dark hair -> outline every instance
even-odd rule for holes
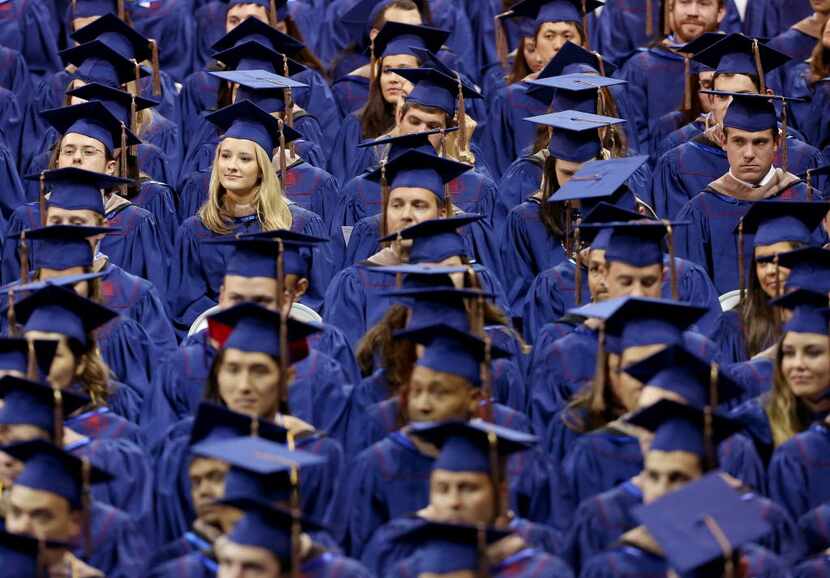
[[[507,78],[508,84],[513,84],[520,81],[533,72],[526,60],[524,53],[525,44],[527,40],[525,37],[521,37],[517,46],[512,69]]]
[[[738,76],[744,76],[749,77],[753,84],[756,90],[760,91],[761,82],[758,74],[735,73],[717,72],[713,75],[713,88],[714,90],[717,79],[722,77],[727,78],[732,78]]]
[[[409,341],[394,338],[394,333],[405,328],[409,313],[407,308],[400,304],[394,304],[387,309],[382,319],[365,333],[358,344],[356,352],[356,357],[363,376],[369,376],[375,369],[378,364],[386,370],[386,378],[391,390],[395,393],[408,382],[412,369],[417,358],[415,344]]]
[[[314,54],[306,45],[296,56],[296,60],[307,67],[316,71],[326,77],[326,72],[318,58]],[[286,28],[287,35],[292,37],[299,41],[305,45],[306,43],[301,31],[291,16],[287,15],[284,21]]]
[[[219,390],[218,377],[219,369],[224,360],[226,349],[220,349],[217,354],[210,368],[204,391],[204,400],[212,402],[224,406],[228,405],[221,397]],[[278,412],[287,415],[291,415],[287,399],[283,399],[278,401]],[[286,385],[290,385],[294,375],[294,368],[289,366],[287,378],[285,381]],[[270,356],[278,366],[280,366],[280,360]],[[283,392],[287,396],[287,392]]]
[[[825,47],[820,36],[811,54],[810,63],[810,76],[808,80],[810,84],[814,84],[820,80],[830,75],[830,49]],[[829,18],[822,28],[822,32],[825,31],[830,24]]]
[[[383,58],[376,60],[377,70],[370,88],[366,105],[359,112],[363,138],[375,138],[386,133],[395,126],[395,116],[396,106],[386,101],[383,97],[381,86],[381,81],[383,66]]]
[[[681,114],[681,117],[678,126],[684,126],[697,120],[704,112],[700,101],[699,93],[701,86],[699,73],[691,73],[689,77],[690,81],[691,105],[689,109],[685,108],[685,103],[682,103],[678,109]]]

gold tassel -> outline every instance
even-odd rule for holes
[[[484,360],[480,367],[482,386],[482,395],[484,403],[482,414],[482,419],[488,422],[493,422],[493,404],[492,397],[493,393],[492,386],[492,369],[491,364],[492,352],[491,354],[492,344],[491,340],[482,326],[482,336],[484,343]]]
[[[134,59],[132,61],[134,65],[134,69],[135,81],[132,91],[131,91],[134,96],[139,96],[140,92],[141,67],[140,63]]]
[[[21,279],[25,285],[30,282],[30,275],[29,250],[28,241],[26,235],[26,230],[22,230],[20,235],[19,254],[21,273]]]
[[[495,504],[494,519],[490,522],[494,524],[500,516],[506,514],[506,508],[503,502],[501,492],[501,473],[498,443],[498,437],[495,432],[488,432],[488,440],[491,475],[491,480],[493,485],[494,499]]]
[[[8,332],[10,337],[18,337],[19,333],[16,321],[15,308],[15,291],[13,287],[9,288],[7,303],[8,306],[7,311],[7,316]]]
[[[584,47],[590,50],[591,47],[589,31],[589,17],[587,9],[587,0],[582,0],[581,4],[582,6],[582,18],[583,32],[585,37],[584,40]]]
[[[126,11],[125,7],[124,0],[117,0],[117,14],[119,19],[123,21],[126,21]]]
[[[259,437],[259,429],[260,425],[258,417],[252,417],[250,427],[250,437]]]
[[[573,246],[571,232],[571,227],[573,215],[573,210],[570,202],[566,202],[565,207],[565,246],[566,254],[573,254]]]
[[[291,494],[291,513],[292,517],[291,532],[291,574],[292,578],[300,578],[301,546],[301,525],[300,521],[301,511],[299,491],[299,479],[298,470],[296,465],[292,465],[290,475],[292,489]],[[293,443],[293,435],[289,435],[289,440]]]
[[[592,53],[595,57],[597,61],[597,69],[600,74],[600,76],[605,77],[607,76],[605,66],[604,60],[598,52],[594,51]]]
[[[290,87],[284,89],[285,117],[286,124],[290,127],[293,127],[294,113],[294,106],[293,91]],[[285,77],[289,78],[289,67],[287,55],[283,55],[283,72]]]
[[[738,264],[739,286],[739,295],[741,302],[744,298],[745,290],[745,274],[744,251],[743,219],[738,224]]]
[[[41,226],[46,226],[47,212],[46,200],[45,179],[45,171],[41,173],[39,179],[39,218]]]
[[[287,184],[287,160],[285,140],[284,124],[281,119],[277,119],[280,133],[279,142],[279,155],[280,177],[284,195],[286,194]]]
[[[773,258],[775,268],[776,288],[776,297],[782,297],[782,281],[780,275],[780,269],[779,256],[777,252]]]
[[[63,442],[63,437],[64,433],[63,429],[63,403],[62,392],[59,388],[55,387],[53,389],[53,401],[54,439],[53,441],[55,446],[62,449],[64,447]]]
[[[445,129],[442,129],[440,133],[440,141],[439,148],[438,152],[440,157],[443,158],[446,156],[446,142],[447,134]]]
[[[370,90],[374,85],[376,78],[376,69],[377,63],[375,55],[374,39],[370,39],[370,77]]]
[[[668,37],[671,33],[671,14],[673,6],[672,5],[673,0],[663,0],[663,8],[664,6],[663,14],[664,18],[663,27],[663,35]]]
[[[705,446],[707,462],[707,467],[709,471],[715,469],[717,463],[716,448],[714,437],[713,422],[713,415],[718,405],[718,376],[719,368],[716,362],[710,362],[710,369],[709,392],[709,402],[704,409],[704,426]]]
[[[759,93],[764,95],[766,92],[766,84],[763,66],[762,67],[762,63],[759,46],[759,42],[756,37],[753,41],[753,52],[756,69],[759,79],[760,88]]]
[[[388,229],[388,219],[387,215],[389,198],[390,193],[388,180],[386,174],[386,164],[387,160],[383,159],[380,164],[381,174],[381,200],[382,204],[381,227],[382,236],[385,236],[389,234]]]
[[[782,98],[782,167],[785,172],[788,171],[789,152],[788,141],[788,114],[787,103]]]
[[[276,4],[276,0],[270,0],[269,18],[269,22],[270,26],[276,28],[278,23],[278,13]]]
[[[39,381],[38,368],[34,343],[30,341],[27,344],[27,379],[34,381]]]
[[[692,101],[691,72],[691,61],[688,55],[683,55],[684,61],[684,110],[689,112],[692,108]]]
[[[121,136],[119,166],[120,172],[120,176],[125,179],[128,175],[128,168],[127,159],[129,152],[127,142],[127,128],[125,124],[121,122]],[[123,197],[128,197],[128,191],[127,184],[118,185]]]
[[[653,20],[654,16],[653,5],[653,0],[646,0],[646,36],[650,39],[654,34],[654,24]]]
[[[807,199],[811,203],[813,199],[813,192],[814,194],[812,183],[812,174],[813,170],[809,168],[806,172]]]
[[[150,39],[152,75],[152,84],[153,96],[161,96],[161,84],[159,62],[159,54],[157,42],[153,39]]]
[[[458,85],[458,98],[456,114],[457,114],[457,122],[459,129],[458,144],[459,142],[459,156],[463,157],[468,153],[467,132],[467,128],[465,102],[463,91],[463,84],[459,73],[456,71],[456,78]]]
[[[667,240],[669,247],[670,268],[671,282],[671,289],[672,299],[676,301],[679,300],[679,294],[676,263],[675,258],[675,254],[673,240],[673,232],[671,224],[667,219],[664,223],[665,223],[667,231]]]
[[[715,539],[722,551],[722,556],[725,562],[723,578],[735,578],[734,555],[731,545],[727,537],[715,520],[708,514],[703,516],[703,520],[711,534]]]
[[[597,359],[595,368],[594,385],[595,391],[605,391],[607,381],[606,377],[608,364],[608,356],[606,352],[605,343],[606,339],[604,322],[600,320],[598,331]]]
[[[575,241],[576,251],[574,252],[575,264],[575,304],[578,306],[582,304],[581,299],[582,284],[581,261],[581,253],[579,244],[580,242],[580,227],[578,222],[575,232]]]

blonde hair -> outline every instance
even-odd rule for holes
[[[768,418],[773,437],[774,447],[778,447],[796,435],[806,430],[810,425],[810,420],[807,409],[791,389],[782,371],[783,347],[784,335],[778,342],[774,369],[772,390],[765,397],[763,405]]]
[[[292,224],[292,216],[287,202],[283,194],[281,185],[277,177],[275,168],[270,157],[260,145],[254,143],[255,155],[260,172],[260,180],[257,191],[256,202],[256,213],[263,230],[290,229]],[[220,182],[218,165],[217,161],[220,154],[222,142],[216,148],[211,170],[208,198],[198,211],[199,218],[210,231],[222,235],[228,234],[232,231],[228,226],[228,215],[224,206],[225,191]]]

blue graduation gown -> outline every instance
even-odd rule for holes
[[[190,528],[195,516],[191,502],[191,490],[187,469],[189,462],[189,440],[194,418],[188,417],[176,423],[168,429],[163,439],[151,448],[151,455],[155,464],[156,478],[154,515],[156,532],[154,537],[157,545],[164,544],[184,534]],[[328,463],[300,472],[300,492],[303,511],[313,519],[328,523],[334,532],[339,523],[337,510],[341,507],[337,497],[340,491],[337,482],[343,465],[342,450],[337,442],[329,438],[316,434],[295,440],[297,449],[308,451],[326,459]]]
[[[770,496],[785,508],[793,518],[797,519],[810,510],[830,500],[830,468],[825,458],[830,450],[830,432],[823,423],[816,423],[806,431],[796,435],[776,449],[769,466]]]
[[[177,331],[186,332],[200,314],[217,304],[218,295],[233,248],[212,244],[204,244],[204,240],[221,237],[205,227],[197,215],[184,221],[177,235],[175,253],[170,268],[168,305]],[[312,249],[310,288],[300,301],[316,309],[320,309],[323,289],[328,285],[331,275],[333,261],[330,257],[330,249],[324,246]],[[325,238],[326,234],[322,221],[318,216],[291,203],[292,231]],[[255,233],[262,230],[256,215],[234,219],[231,225],[231,234]]]
[[[677,215],[678,220],[691,222],[690,226],[678,227],[674,239],[676,255],[692,261],[705,268],[720,294],[738,289],[738,238],[735,228],[752,203],[719,193],[708,187],[689,201]],[[806,200],[806,186],[802,183],[798,182],[768,200]],[[744,235],[744,255],[745,271],[749,271],[753,235]]]
[[[118,380],[128,385],[136,394],[123,393],[119,395],[124,403],[119,409],[119,413],[132,421],[136,420],[144,396],[149,390],[152,377],[152,368],[159,355],[145,329],[135,320],[120,316],[94,331],[95,337],[102,357]],[[123,399],[127,394],[131,399]]]
[[[729,171],[729,163],[724,150],[703,135],[699,136],[666,152],[658,161],[654,171],[652,196],[655,210],[661,218],[675,218],[690,199],[702,191],[711,183]],[[819,167],[824,162],[821,153],[815,148],[793,138],[788,138],[789,172],[798,175],[805,173],[807,169]],[[774,162],[775,166],[781,166],[783,152],[780,148]]]
[[[0,44],[20,52],[33,76],[42,77],[61,68],[61,63],[58,53],[59,23],[53,20],[47,3],[31,0],[17,0],[0,3]]]
[[[705,126],[702,120],[697,120],[676,129],[668,134],[658,142],[652,160],[654,163],[658,160],[666,153],[670,150],[693,139],[704,132]]]
[[[345,183],[362,172],[370,166],[376,164],[377,159],[376,154],[371,147],[363,148],[357,148],[358,144],[367,139],[363,135],[359,112],[354,112],[345,117],[339,130],[329,150],[329,160],[328,171],[337,178],[340,183]]]
[[[348,74],[339,78],[332,83],[331,89],[337,103],[338,108],[342,117],[344,118],[362,108],[367,103],[370,86],[368,77]]]
[[[129,12],[134,28],[146,37],[155,39],[158,43],[160,68],[169,74],[175,81],[181,81],[192,71],[193,53],[195,38],[191,2],[183,0],[149,0],[149,1],[129,3]]]
[[[555,266],[567,258],[564,247],[564,239],[553,235],[542,220],[541,198],[534,196],[512,209],[508,215],[501,243],[501,258],[504,271],[503,278],[507,284],[506,289],[510,309],[518,315],[523,311],[531,284],[540,272]]]
[[[201,553],[209,550],[213,547],[211,543],[195,531],[187,531],[180,537],[157,548],[147,565],[149,575],[163,575],[166,570],[161,567],[174,560],[178,561],[179,559],[195,553]]]
[[[489,270],[494,278],[501,279],[502,266],[496,239],[491,225],[485,221],[478,221],[459,229],[460,234],[465,238],[466,253],[469,258]],[[342,266],[347,267],[361,262],[368,259],[380,250],[380,231],[381,219],[379,214],[359,220],[352,229]],[[503,293],[500,286],[497,295]],[[326,304],[330,303],[327,298]],[[502,307],[505,311],[509,309]]]
[[[4,142],[0,142],[0,187],[4,187],[0,191],[0,215],[8,220],[12,219],[15,211],[26,202],[26,198],[23,183],[18,173],[15,163],[15,157],[12,149]]]
[[[21,110],[25,110],[30,101],[34,97],[32,93],[35,85],[30,75],[29,68],[21,52],[4,44],[0,47],[0,86],[13,92],[16,96]]]
[[[573,578],[574,574],[561,559],[533,548],[525,548],[489,568],[487,575],[497,578]],[[421,559],[417,553],[409,558],[400,562],[392,575],[402,578],[416,578],[421,574],[418,570],[418,566]]]
[[[800,62],[809,59],[818,39],[799,30],[794,27],[791,27],[772,38],[767,45],[789,56],[794,60]]]
[[[793,568],[791,574],[793,578],[825,578],[830,575],[830,556],[823,554],[802,562]]]
[[[812,97],[810,113],[810,118],[827,118],[826,115],[830,114],[830,80],[826,79],[816,83]],[[826,159],[830,150],[830,129],[825,122],[812,123],[805,129],[810,140],[815,146],[823,151]],[[825,199],[830,195],[830,186],[825,184]]]
[[[725,312],[720,316],[712,334],[712,340],[718,344],[720,351],[720,358],[722,363],[737,363],[749,361],[749,357],[743,335],[741,317],[738,309],[734,309]],[[762,348],[765,349],[775,344],[774,341],[763,345]]]
[[[823,504],[806,513],[798,520],[798,524],[804,538],[809,556],[822,553],[830,546],[830,504]]]
[[[377,529],[369,543],[364,550],[361,562],[376,576],[389,576],[398,563],[414,554],[418,550],[412,543],[400,539],[406,533],[425,524],[426,520],[415,515],[409,515],[393,519]],[[560,555],[560,537],[550,528],[539,525],[520,518],[513,518],[508,528],[524,540],[527,546],[552,555]]]
[[[8,89],[0,87],[0,140],[9,150],[12,154],[16,162],[20,159],[20,149],[23,144],[21,140],[25,107],[21,106],[15,93]],[[28,142],[26,146],[30,146]]]
[[[524,335],[531,342],[535,342],[537,336],[545,324],[553,322],[564,316],[567,310],[576,306],[575,297],[575,262],[566,259],[554,267],[539,273],[528,290],[524,311]],[[707,312],[697,325],[698,330],[705,335],[710,334],[721,312],[717,291],[706,273],[699,265],[683,259],[675,258],[676,270],[678,281],[678,295],[681,302],[697,305],[707,308]],[[669,257],[665,256],[664,279],[661,293],[664,298],[671,298],[671,276],[669,266]],[[582,296],[581,303],[588,303],[590,299],[587,278],[587,269],[582,269]]]
[[[379,322],[393,300],[379,295],[385,291],[393,290],[396,286],[396,276],[380,272],[375,267],[358,264],[346,268],[336,274],[332,280],[326,292],[325,299],[324,320],[341,330],[354,350],[367,330]],[[476,266],[484,288],[496,295],[496,302],[501,306],[504,302],[503,291],[499,282],[489,270]]]
[[[588,560],[580,574],[580,578],[646,578],[666,575],[669,568],[664,558],[623,542],[622,544],[597,555]],[[742,558],[747,564],[746,578],[771,578],[776,577],[789,578],[788,566],[780,558],[764,548],[750,543],[740,547]]]
[[[775,36],[787,30],[790,26],[811,15],[813,13],[809,0],[767,0],[767,6],[764,12],[764,34],[769,37]]]
[[[767,358],[758,358],[747,361],[729,365],[728,371],[732,378],[742,386],[746,396],[750,399],[761,396],[771,390],[774,368],[772,361]]]
[[[215,578],[218,570],[218,565],[212,557],[202,552],[192,552],[169,560],[162,564],[150,566],[146,574],[146,578]]]

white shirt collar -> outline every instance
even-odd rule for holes
[[[757,188],[762,187],[768,184],[773,178],[775,174],[775,169],[774,164],[765,176],[760,182],[759,184],[753,184],[738,178],[732,173],[731,168],[729,171],[729,175],[734,179],[743,185],[749,188]]]

